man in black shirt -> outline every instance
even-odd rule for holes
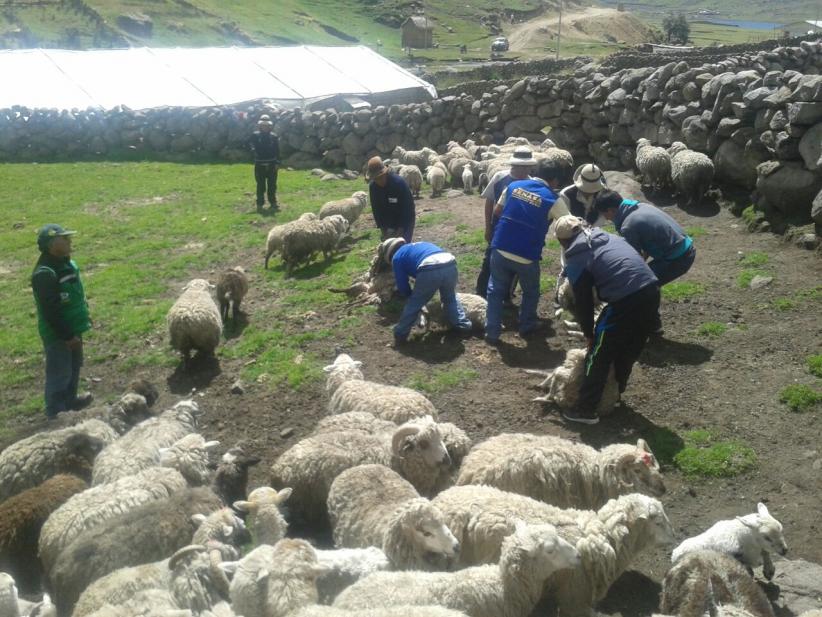
[[[277,166],[279,162],[279,146],[278,137],[272,133],[273,124],[268,114],[263,114],[258,122],[258,130],[253,133],[251,139],[251,147],[254,153],[254,172],[257,189],[256,201],[257,211],[261,213],[264,203],[264,198],[266,194],[272,211],[277,209],[276,189],[278,171]]]
[[[411,244],[415,223],[415,204],[409,186],[403,178],[392,172],[385,166],[380,157],[376,156],[368,160],[367,174],[372,212],[376,225],[381,231],[382,240],[392,237],[401,237]]]

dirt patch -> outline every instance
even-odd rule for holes
[[[152,206],[175,201],[180,199],[180,195],[176,193],[166,195],[135,199],[122,200],[112,203],[105,204],[93,202],[85,205],[84,209],[85,213],[112,216],[116,216],[121,212],[136,208],[140,208]]]
[[[550,369],[560,364],[567,349],[577,346],[554,315],[550,292],[543,290],[540,312],[547,322],[543,337],[524,341],[517,336],[513,314],[498,349],[489,348],[479,337],[463,340],[435,332],[412,342],[400,353],[390,347],[392,316],[363,311],[359,324],[340,326],[347,315],[341,302],[339,310],[320,310],[282,324],[291,336],[323,329],[333,329],[335,336],[305,343],[300,361],[310,357],[329,363],[340,350],[363,362],[365,377],[394,385],[447,369],[465,377],[457,384],[429,395],[445,421],[455,422],[477,441],[502,432],[530,432],[557,435],[598,446],[666,435],[680,438],[693,429],[709,429],[723,439],[739,440],[756,450],[758,468],[733,479],[691,480],[669,465],[665,471],[669,490],[662,500],[680,538],[700,532],[716,520],[754,511],[756,501],[764,501],[783,525],[792,557],[822,562],[822,510],[818,507],[822,478],[812,464],[822,458],[821,413],[793,414],[778,402],[779,391],[791,382],[816,383],[803,367],[806,357],[821,350],[820,300],[800,299],[792,310],[781,312],[772,307],[774,300],[817,287],[822,279],[822,262],[811,253],[793,247],[768,234],[751,234],[725,209],[711,208],[708,216],[697,216],[671,206],[665,209],[686,227],[701,229],[696,239],[697,261],[685,280],[704,284],[704,293],[680,302],[663,301],[664,339],[649,345],[634,372],[625,397],[627,406],[594,427],[570,427],[559,419],[555,411],[532,401],[539,378],[524,374],[524,368]],[[159,367],[144,371],[162,389],[161,407],[193,392],[206,411],[202,432],[227,448],[243,440],[264,460],[252,473],[251,487],[267,483],[269,467],[281,452],[309,434],[325,412],[324,385],[320,379],[295,390],[283,384],[273,391],[267,383],[248,382],[244,394],[231,394],[231,387],[248,361],[223,358],[202,363],[192,372]],[[420,199],[417,238],[433,241],[452,251],[464,263],[478,264],[483,248],[472,240],[482,225],[482,205],[478,196],[461,196],[449,199]],[[648,614],[656,605],[659,584],[669,565],[669,552],[660,550],[639,557],[634,570],[621,578],[602,607],[607,613]],[[250,267],[252,282],[244,307],[252,324],[258,311],[278,299],[259,268],[259,250],[234,255],[229,265],[244,263]],[[756,252],[769,255],[765,268],[775,280],[757,292],[737,287],[741,256]],[[85,376],[102,380],[91,384],[100,396],[116,393],[134,376],[115,361],[86,368]],[[720,337],[699,336],[698,328],[706,322],[720,322],[728,327]],[[473,291],[477,266],[461,268],[460,291]],[[558,260],[555,250],[546,249],[546,269],[556,275]],[[20,427],[22,434],[44,427],[43,420],[35,419]],[[356,225],[363,230],[373,224],[367,215]],[[311,529],[310,535],[322,538],[325,530]]]

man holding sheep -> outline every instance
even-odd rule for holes
[[[381,230],[381,240],[393,237],[400,237],[411,243],[415,225],[415,203],[410,189],[406,181],[400,176],[390,171],[379,156],[375,156],[368,160],[366,178],[369,182],[369,195],[372,211],[376,226]]]

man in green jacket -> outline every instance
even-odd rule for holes
[[[62,411],[82,409],[91,403],[93,397],[90,392],[78,393],[79,375],[83,360],[83,349],[82,334],[92,328],[78,266],[71,258],[71,236],[76,232],[63,229],[60,225],[48,224],[40,228],[37,241],[41,254],[32,274],[31,282],[38,314],[38,328],[44,347],[46,363],[45,390],[46,416],[53,418]]]

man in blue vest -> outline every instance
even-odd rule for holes
[[[498,220],[491,240],[490,277],[488,288],[488,305],[486,321],[485,338],[488,343],[494,345],[498,344],[502,328],[502,311],[505,298],[514,277],[518,277],[522,295],[519,317],[519,332],[522,337],[540,328],[537,313],[540,289],[540,261],[551,219],[550,211],[556,200],[556,190],[562,172],[558,167],[546,165],[539,167],[536,178],[510,182],[493,213]]]
[[[588,351],[585,362],[585,370],[576,407],[562,413],[566,420],[587,424],[596,424],[599,420],[596,409],[602,395],[611,366],[613,366],[620,394],[624,392],[633,367],[652,331],[658,314],[660,295],[656,277],[639,254],[623,239],[597,228],[586,228],[583,220],[567,214],[556,221],[555,234],[565,250],[565,273],[573,288],[579,323],[586,338]],[[595,323],[593,293],[595,287],[599,298],[607,303]]]
[[[78,267],[71,257],[71,236],[76,232],[66,230],[55,224],[46,224],[38,233],[38,246],[41,253],[32,275],[31,280],[38,316],[38,330],[44,345],[46,365],[45,387],[46,416],[53,419],[60,412],[80,409],[90,404],[93,398],[91,393],[87,392],[78,395],[80,369],[83,363],[83,346],[82,335],[92,327]]]

